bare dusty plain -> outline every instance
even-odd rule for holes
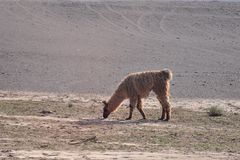
[[[190,159],[240,159],[240,30],[240,2],[234,1],[200,1],[122,0],[118,1],[90,0],[0,0],[0,159],[139,159]],[[128,114],[127,101],[122,106],[106,120],[101,120],[102,106],[101,101],[107,99],[114,91],[121,79],[129,73],[148,70],[157,70],[169,67],[173,72],[173,79],[171,83],[171,89],[173,109],[173,119],[169,122],[162,122],[157,120],[161,114],[159,104],[152,94],[144,103],[147,120],[141,120],[138,111],[134,112],[133,121],[124,121]],[[219,117],[209,117],[207,113],[209,108],[215,106],[224,109],[224,114]]]

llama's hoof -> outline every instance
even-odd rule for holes
[[[159,120],[163,121],[164,119],[165,118],[160,118],[157,120]]]
[[[129,117],[124,120],[131,120],[131,118]]]
[[[171,119],[166,119],[163,121],[169,121]]]

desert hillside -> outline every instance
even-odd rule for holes
[[[155,0],[157,1],[114,1],[50,0],[38,0],[34,1],[26,0],[13,0],[9,1],[1,0],[0,5],[0,38],[0,90],[13,90],[43,92],[49,92],[92,93],[109,95],[124,76],[130,72],[168,68],[172,69],[174,74],[172,93],[173,97],[186,98],[221,98],[240,99],[240,58],[239,53],[240,47],[240,2],[214,2],[198,1],[190,2]]]

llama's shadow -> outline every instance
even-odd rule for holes
[[[76,122],[79,125],[122,125],[139,124],[156,124],[165,122],[166,121],[156,120],[145,119],[133,120],[113,120],[97,119],[82,119]]]

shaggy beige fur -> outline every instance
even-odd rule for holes
[[[169,91],[170,87],[169,83],[172,78],[172,72],[169,70],[164,70],[160,71],[152,71],[133,73],[127,76],[119,85],[116,91],[115,92],[108,101],[109,102],[103,101],[103,102],[105,106],[104,108],[103,115],[104,118],[107,118],[110,113],[114,111],[119,107],[123,100],[130,98],[130,110],[129,117],[126,119],[128,120],[132,118],[132,113],[135,107],[137,107],[143,118],[144,119],[146,118],[145,114],[142,109],[142,102],[141,98],[145,98],[149,95],[150,91],[152,91],[156,94],[158,99],[162,106],[162,115],[160,119],[163,120],[169,120],[171,116],[171,106],[169,102],[169,95],[170,97]]]

